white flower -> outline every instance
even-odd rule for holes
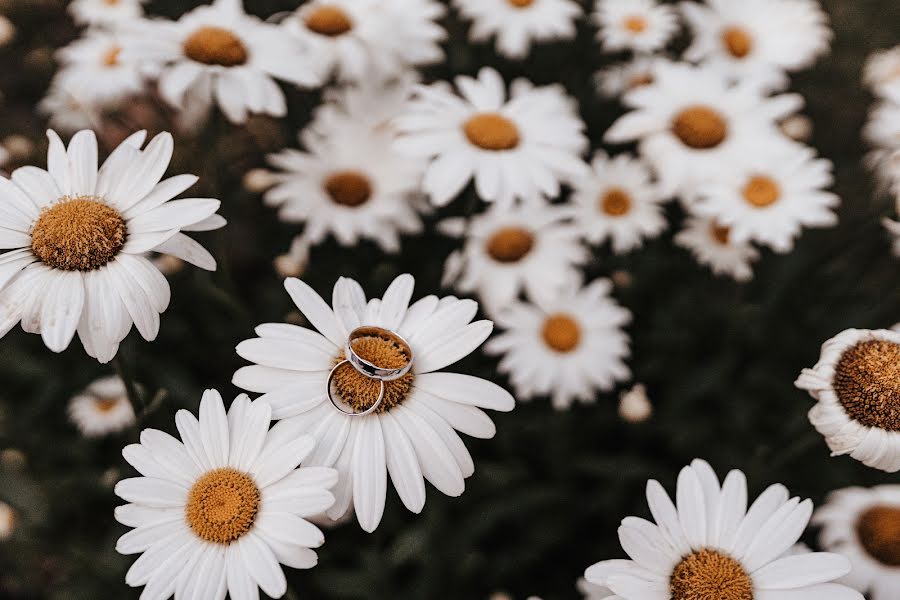
[[[663,48],[679,28],[677,16],[672,7],[653,0],[596,0],[593,20],[599,28],[597,37],[606,52],[629,50],[639,53],[649,53]]]
[[[541,396],[550,396],[555,409],[567,409],[576,400],[586,404],[597,401],[597,390],[607,391],[613,388],[616,382],[629,379],[630,371],[624,361],[630,353],[628,336],[622,328],[631,321],[631,313],[617,304],[611,296],[612,285],[609,280],[599,279],[580,289],[567,290],[554,297],[538,300],[533,304],[515,302],[497,313],[496,323],[504,331],[485,343],[485,352],[503,356],[497,370],[508,375],[518,397],[523,400]]]
[[[413,156],[432,158],[422,184],[434,204],[442,206],[454,199],[473,178],[477,194],[484,200],[509,205],[515,199],[534,201],[559,195],[561,181],[567,182],[583,174],[586,168],[580,156],[587,146],[583,123],[577,113],[575,103],[560,86],[535,87],[524,78],[513,81],[508,99],[503,79],[496,70],[485,67],[480,70],[477,79],[464,76],[456,77],[455,83],[463,97],[456,96],[445,82],[419,87],[405,114],[395,120],[402,134],[397,147]]]
[[[492,438],[496,427],[481,408],[508,411],[515,405],[512,396],[494,383],[471,376],[439,371],[470,354],[491,334],[491,321],[471,322],[479,308],[475,301],[429,295],[410,305],[415,280],[410,275],[401,275],[389,286],[382,299],[367,300],[361,287],[353,280],[340,277],[333,290],[333,309],[303,281],[288,278],[285,285],[294,302],[316,331],[286,324],[261,324],[255,331],[260,337],[239,343],[237,354],[256,364],[239,369],[232,380],[237,387],[264,394],[259,400],[270,403],[275,419],[286,419],[281,425],[299,432],[309,432],[318,440],[316,449],[306,464],[333,466],[341,473],[334,506],[327,513],[332,520],[341,517],[352,505],[362,529],[373,532],[381,521],[384,509],[388,474],[406,508],[418,514],[425,504],[424,477],[441,492],[454,497],[464,493],[464,479],[475,472],[472,459],[456,431],[479,438]],[[326,387],[330,371],[343,359],[349,333],[360,326],[376,326],[398,334],[408,342],[413,352],[412,370],[401,378],[385,383],[385,397],[374,413],[360,417],[348,416],[337,410],[327,398]],[[359,413],[371,407],[378,399],[380,382],[360,374],[347,363],[334,373],[334,394]],[[353,344],[360,357],[381,366],[405,364],[408,358],[394,342],[378,336],[365,336]]]
[[[625,517],[618,531],[621,546],[631,559],[603,561],[588,568],[584,576],[589,582],[608,587],[616,594],[610,600],[731,600],[807,598],[818,600],[863,600],[861,595],[845,586],[832,582],[850,571],[849,560],[837,554],[823,553],[783,556],[805,531],[813,509],[812,501],[791,498],[783,485],[773,484],[748,507],[747,480],[741,471],[732,470],[722,484],[708,463],[695,459],[678,477],[675,504],[659,483],[652,479],[647,486],[647,500],[655,523],[636,517]]]
[[[90,100],[90,91],[83,88],[76,80],[70,78],[60,79],[55,77],[47,93],[37,106],[37,111],[48,118],[51,127],[64,133],[72,133],[84,129],[99,128],[101,124],[102,109]]]
[[[285,98],[275,79],[303,86],[315,86],[320,82],[301,44],[280,27],[266,23],[245,13],[240,0],[217,0],[211,5],[198,7],[182,16],[178,21],[143,20],[128,25],[125,30],[135,40],[123,54],[160,66],[159,90],[162,97],[176,109],[193,110],[196,104],[208,108],[214,99],[226,117],[234,123],[244,123],[250,114],[265,114],[281,118],[287,113]]]
[[[355,135],[361,131],[385,133],[396,133],[393,120],[404,112],[418,78],[416,72],[408,72],[399,77],[387,80],[377,79],[368,79],[352,84],[328,88],[323,93],[323,102],[314,109],[312,119],[306,129],[325,139],[332,136],[344,134]]]
[[[653,82],[654,78],[654,69],[661,63],[672,63],[669,59],[657,56],[646,56],[640,55],[627,62],[615,64],[604,68],[595,73],[594,80],[598,94],[603,97],[611,99],[617,99],[628,92]]]
[[[900,44],[890,49],[874,52],[867,59],[863,73],[863,82],[877,96],[893,98],[900,98]]]
[[[331,468],[297,466],[313,452],[314,441],[311,435],[299,435],[288,425],[277,425],[269,430],[271,409],[264,403],[251,403],[245,394],[235,398],[227,415],[220,395],[214,390],[206,390],[200,404],[199,419],[184,409],[175,415],[181,441],[155,428],[142,431],[140,444],[128,445],[122,455],[142,476],[119,481],[114,492],[130,504],[117,507],[115,517],[121,524],[134,528],[119,539],[115,549],[124,555],[141,554],[126,574],[126,583],[132,587],[146,586],[141,598],[186,600],[196,598],[225,600],[226,592],[232,600],[256,600],[259,596],[257,586],[271,598],[279,598],[286,592],[286,580],[280,564],[307,570],[318,562],[314,549],[325,541],[321,531],[305,519],[330,507],[335,498],[328,490],[337,482],[337,473]]]
[[[753,241],[766,245],[780,253],[790,252],[803,227],[827,227],[837,225],[837,216],[834,211],[840,203],[839,196],[824,190],[833,183],[832,162],[816,157],[813,149],[793,143],[773,144],[765,153],[748,155],[730,167],[723,168],[719,177],[709,183],[698,185],[694,207],[697,213],[715,218],[721,224],[730,228],[730,235],[737,244]]]
[[[883,485],[870,488],[851,487],[832,492],[825,505],[816,511],[812,519],[813,524],[821,526],[819,541],[823,548],[839,553],[848,558],[853,568],[850,574],[843,578],[842,582],[863,593],[868,593],[871,600],[893,600],[900,589],[900,485]]]
[[[496,49],[498,53],[512,59],[524,59],[530,51],[532,42],[537,43],[560,40],[570,40],[576,36],[576,21],[582,14],[582,8],[572,0],[453,0],[453,4],[464,18],[473,22],[469,34],[470,41],[483,42],[496,35]]]
[[[628,423],[637,423],[644,422],[652,416],[653,411],[653,407],[648,398],[645,385],[641,384],[636,384],[630,390],[624,391],[620,396],[619,411],[619,416]]]
[[[579,241],[579,231],[568,219],[565,211],[553,206],[529,206],[506,209],[494,208],[467,221],[454,218],[444,220],[439,226],[444,234],[464,238],[463,248],[449,255],[444,268],[444,285],[452,285],[463,293],[477,293],[488,312],[492,314],[515,300],[524,290],[532,301],[546,296],[551,297],[569,285],[580,285],[582,278],[579,267],[589,260],[589,252]]]
[[[706,0],[706,3],[680,2],[680,8],[694,34],[692,44],[685,52],[685,59],[692,61],[699,61],[719,69],[735,80],[753,79],[770,89],[783,89],[789,83],[786,73],[809,68],[816,59],[829,50],[832,33],[828,25],[828,18],[817,0]]]
[[[0,501],[0,542],[5,541],[11,538],[15,532],[16,518],[16,513],[9,505],[4,502]]]
[[[77,23],[82,24],[108,26],[114,26],[141,17],[143,13],[142,4],[147,0],[73,0],[69,5],[68,9],[73,18]]]
[[[107,376],[99,379],[90,384],[85,390],[71,399],[69,406],[69,416],[84,436],[89,437],[99,437],[124,430],[134,424],[136,420],[133,408],[129,399],[126,387],[122,379],[116,376]]]
[[[896,97],[878,101],[870,111],[865,125],[863,129],[863,136],[867,142],[875,147],[890,150],[900,150],[900,91]]]
[[[584,238],[591,243],[598,244],[610,238],[614,253],[622,254],[640,247],[644,239],[657,237],[667,226],[661,203],[666,199],[653,181],[649,169],[639,160],[624,154],[610,159],[601,151],[594,156],[590,177],[575,182],[570,208],[576,225]]]
[[[865,330],[849,329],[824,342],[819,360],[812,369],[804,369],[794,385],[805,390],[818,402],[809,412],[810,423],[824,436],[833,456],[848,455],[868,466],[892,473],[900,471],[900,333],[887,330]]]
[[[170,200],[198,181],[194,175],[180,175],[161,181],[173,153],[173,137],[166,132],[157,136],[141,151],[147,132],[139,132],[126,139],[98,169],[97,139],[92,131],[77,132],[66,149],[56,132],[49,131],[48,171],[28,165],[13,172],[10,180],[0,178],[0,248],[10,251],[0,255],[0,337],[20,321],[25,332],[40,333],[46,346],[57,353],[67,348],[76,330],[87,353],[102,362],[109,362],[134,323],[145,340],[154,340],[160,325],[159,315],[169,306],[170,284],[145,256],[149,251],[170,254],[205,269],[215,270],[215,259],[199,244],[181,232],[216,229],[224,225],[224,219],[215,214],[221,204],[218,200],[197,198]]]
[[[674,239],[675,243],[691,251],[698,263],[709,266],[716,275],[727,275],[741,282],[749,281],[753,275],[751,263],[759,258],[759,252],[748,242],[739,243],[733,240],[729,228],[718,223],[712,218],[696,216],[688,216],[683,230],[676,234]]]
[[[633,109],[615,122],[605,135],[606,142],[617,143],[638,141],[640,153],[658,173],[665,193],[690,193],[697,184],[709,180],[724,167],[750,153],[762,152],[784,137],[777,127],[777,121],[796,111],[803,102],[800,96],[788,94],[764,98],[755,84],[746,82],[731,86],[717,69],[692,67],[681,63],[663,64],[655,66],[652,82],[627,93],[622,101]]]
[[[144,75],[139,64],[132,57],[127,60],[123,57],[123,40],[118,34],[100,30],[87,31],[81,38],[58,51],[56,55],[62,67],[55,77],[53,85],[60,86],[64,89],[77,89],[81,100],[102,108],[116,103],[131,95],[138,94],[144,90]]]

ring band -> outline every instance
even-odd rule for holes
[[[378,380],[380,385],[379,395],[373,405],[364,411],[360,412],[348,411],[341,404],[348,406],[344,402],[339,403],[335,398],[332,390],[333,384],[333,380],[338,369],[348,364],[352,365],[349,360],[343,360],[333,367],[328,377],[326,384],[326,393],[332,405],[339,411],[345,415],[349,416],[358,417],[369,415],[377,410],[385,396],[386,386],[384,380]]]
[[[358,371],[365,376],[385,382],[399,379],[405,375],[411,370],[413,362],[413,352],[407,341],[399,335],[389,330],[373,326],[364,326],[354,329],[350,334],[345,349],[346,360]],[[376,337],[394,343],[409,360],[400,368],[383,368],[364,359],[357,354],[353,347],[353,341],[368,337]]]

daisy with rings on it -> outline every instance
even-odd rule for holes
[[[100,437],[121,431],[133,425],[136,421],[134,410],[128,395],[126,385],[119,376],[107,376],[96,380],[70,401],[68,413],[71,419],[85,437]]]
[[[717,275],[726,275],[740,282],[749,281],[753,276],[752,264],[760,257],[759,251],[749,242],[736,242],[731,234],[731,228],[718,222],[714,218],[692,215],[686,218],[684,228],[675,235],[674,240],[676,244],[689,250],[699,264],[707,266]]]
[[[847,329],[823,344],[819,360],[814,367],[804,369],[794,385],[805,390],[816,400],[816,404],[809,412],[809,421],[825,439],[834,456],[848,455],[870,467],[891,473],[900,472],[900,333],[889,330]]]
[[[68,10],[75,22],[81,25],[87,25],[113,28],[126,22],[139,18],[143,15],[143,4],[148,0],[73,0],[69,3]]]
[[[654,0],[596,0],[593,21],[598,27],[597,38],[606,52],[616,52],[628,50],[638,54],[649,54],[663,49],[679,29],[677,14],[672,7]]]

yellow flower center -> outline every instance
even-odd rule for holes
[[[833,380],[833,386],[839,400],[850,417],[865,426],[900,432],[900,344],[881,340],[871,340],[859,343],[845,351],[836,365]]]
[[[118,212],[98,199],[91,197],[63,197],[53,205],[42,210],[31,232],[33,253],[45,264],[56,269],[88,271],[102,267],[115,257],[125,244],[127,233],[125,221]]]
[[[505,227],[492,234],[486,242],[486,253],[497,262],[506,263],[512,263],[517,262],[526,256],[533,248],[535,241],[532,233],[520,227]]]
[[[109,6],[117,6],[120,2],[120,0],[104,0],[104,3]]]
[[[716,147],[724,141],[727,135],[728,127],[725,118],[717,111],[709,107],[701,105],[695,105],[684,109],[675,116],[672,123],[672,132],[685,145],[694,149],[710,149]]]
[[[671,600],[753,600],[753,586],[751,578],[738,561],[717,551],[704,549],[693,553],[685,558],[675,567],[670,582]]]
[[[776,202],[780,197],[780,187],[778,183],[770,177],[764,176],[753,176],[743,188],[742,194],[746,202],[757,208],[763,208]]]
[[[547,346],[556,351],[562,353],[567,353],[576,349],[580,343],[581,335],[581,327],[575,319],[566,314],[556,314],[548,317],[545,322],[542,331],[542,336]]]
[[[260,492],[252,478],[248,475],[232,468],[221,468],[207,473],[197,480],[189,492],[186,508],[186,516],[189,526],[197,536],[208,542],[226,545],[237,540],[249,531],[252,527],[260,507]]]
[[[240,66],[246,63],[249,57],[248,50],[240,38],[229,30],[223,28],[211,26],[205,26],[197,30],[186,39],[183,45],[184,54],[190,59],[203,64],[230,67]]]
[[[363,412],[371,407],[377,400],[380,390],[379,380],[368,377],[359,372],[351,364],[344,364],[335,373],[333,384],[339,398],[352,407],[355,412]],[[363,359],[381,368],[390,369],[399,368],[409,363],[410,358],[401,347],[391,340],[380,336],[366,336],[353,341],[353,350]],[[385,395],[376,412],[384,412],[402,403],[410,391],[415,375],[411,372],[398,379],[385,382]],[[344,360],[345,356],[342,352],[335,360],[335,364]]]
[[[643,16],[635,15],[626,18],[623,23],[625,29],[633,33],[642,33],[647,29],[648,25],[646,20]]]
[[[606,191],[600,199],[600,208],[604,214],[614,217],[619,217],[630,213],[632,202],[630,196],[626,191],[618,187],[614,187]]]
[[[526,8],[534,4],[535,0],[506,0],[510,5],[516,8]]]
[[[311,31],[317,34],[329,37],[336,37],[344,34],[352,30],[353,26],[353,22],[349,16],[345,11],[338,7],[330,5],[323,5],[316,8],[307,15],[305,19],[305,25]]]
[[[900,567],[900,507],[892,506],[875,506],[861,514],[857,522],[857,534],[861,544],[868,554],[883,564],[892,567]]]
[[[730,228],[727,226],[721,225],[717,223],[713,223],[710,227],[710,235],[716,242],[724,246],[728,246],[730,239]]]
[[[747,56],[751,51],[753,47],[753,40],[750,34],[740,27],[733,26],[725,29],[721,35],[721,39],[727,51],[735,58],[741,59]]]
[[[370,199],[372,192],[372,187],[368,178],[361,172],[347,170],[335,172],[326,178],[323,184],[324,189],[334,203],[348,207],[357,207],[365,203]]]
[[[511,150],[517,147],[520,141],[520,135],[517,126],[509,119],[502,115],[495,113],[481,113],[470,118],[465,124],[463,128],[466,136],[472,144],[484,150],[497,151]]]
[[[119,58],[122,48],[115,46],[108,49],[103,55],[102,60],[102,64],[106,67],[114,67],[119,65]]]
[[[94,399],[94,405],[98,412],[103,413],[108,413],[118,406],[121,400],[115,397],[98,397]]]
[[[628,79],[627,85],[629,89],[634,89],[642,87],[648,85],[652,84],[654,80],[652,73],[648,72],[644,73],[639,73],[632,76]]]

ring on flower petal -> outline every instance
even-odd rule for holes
[[[380,388],[379,394],[372,406],[361,412],[354,412],[345,402],[336,400],[333,390],[333,382],[335,375],[339,369],[347,365],[353,366],[349,360],[343,360],[336,365],[329,374],[326,384],[326,393],[332,405],[343,414],[348,416],[359,417],[368,415],[376,411],[384,398],[386,388],[384,380],[379,380]]]
[[[359,372],[365,376],[385,382],[399,379],[405,375],[411,370],[413,362],[413,352],[406,340],[399,335],[389,330],[373,326],[364,326],[354,329],[350,334],[345,349],[346,360]],[[354,349],[354,341],[364,338],[378,338],[394,344],[408,360],[404,365],[396,368],[387,368],[381,367],[361,357]]]

